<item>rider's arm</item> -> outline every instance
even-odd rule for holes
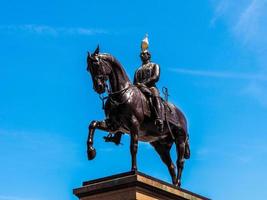
[[[152,75],[149,80],[145,82],[146,86],[148,84],[152,84],[156,83],[159,79],[160,75],[160,68],[158,64],[154,64],[153,68],[153,72]]]

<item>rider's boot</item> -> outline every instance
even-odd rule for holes
[[[112,142],[116,144],[117,145],[121,144],[121,138],[123,133],[122,132],[118,132],[114,134],[115,135],[110,134],[107,136],[103,137],[106,143],[107,142]]]
[[[155,114],[156,118],[155,116],[155,124],[160,132],[162,133],[163,131],[164,125],[161,115],[162,111],[161,113],[161,106],[160,102],[159,97],[156,96],[152,99],[154,100],[153,103],[154,101]]]

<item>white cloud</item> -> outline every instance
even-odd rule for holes
[[[211,145],[201,149],[198,149],[198,151],[192,153],[193,157],[192,158],[197,160],[199,161],[203,161],[208,159],[212,157],[213,158],[217,158],[221,160],[230,160],[231,162],[236,161],[242,164],[246,164],[254,162],[261,162],[262,158],[267,156],[267,145],[265,138],[257,139],[249,139],[243,138],[238,141],[234,139],[235,143],[231,143],[223,144],[223,147],[220,145],[215,146]],[[231,149],[231,151],[224,151],[221,149]],[[233,140],[230,138],[224,138],[227,140]],[[210,140],[211,144],[213,144],[213,140]]]
[[[215,24],[219,18],[220,18],[225,15],[226,11],[228,10],[230,6],[230,2],[226,0],[224,0],[217,2],[217,3],[215,7],[215,12],[213,13],[215,13],[212,19],[211,20],[211,25],[215,25]]]
[[[267,74],[267,31],[267,0],[241,0],[237,1],[227,0],[222,0],[218,1],[212,1],[214,6],[214,15],[211,21],[211,25],[216,26],[216,21],[223,20],[236,40],[240,42],[240,44],[243,48],[247,49],[254,54],[258,62],[258,65],[251,68],[251,70],[258,71],[262,75],[252,75],[252,77],[241,74],[243,78],[250,80],[243,90],[244,90],[244,94],[254,99],[262,105],[265,106],[267,105],[267,96],[265,91],[267,90],[267,86],[265,82]]]
[[[0,200],[37,200],[35,197],[35,199],[24,197],[14,196],[0,195]]]
[[[24,24],[22,25],[0,25],[0,32],[10,32],[12,33],[23,32],[35,34],[44,35],[56,36],[61,35],[87,35],[85,36],[100,34],[107,34],[107,31],[100,29],[95,29],[79,27],[55,27],[46,25],[30,24]]]
[[[176,73],[190,75],[195,76],[199,76],[217,78],[223,78],[238,79],[257,80],[267,81],[267,76],[266,76],[262,74],[258,74],[240,73],[229,72],[217,71],[199,70],[186,69],[182,68],[170,68],[169,70]]]
[[[237,35],[237,36],[241,36],[241,39],[246,43],[250,45],[255,45],[255,43],[259,43],[259,46],[262,42],[266,43],[267,41],[266,37],[267,29],[267,1],[265,0],[252,0],[238,17],[238,20],[234,27],[234,30]]]
[[[253,50],[259,51],[266,50],[267,38],[266,39],[267,29],[267,0],[241,0],[237,1],[227,0],[220,0],[218,1],[212,1],[214,6],[214,15],[211,20],[211,24],[215,26],[217,21],[221,20],[227,24],[229,29],[236,38],[238,40],[243,44],[244,44],[248,47],[253,48]]]

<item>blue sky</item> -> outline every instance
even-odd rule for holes
[[[140,42],[145,34],[149,34],[152,60],[161,66],[161,77],[158,87],[167,86],[171,95],[170,100],[180,107],[188,118],[192,156],[186,164],[183,176],[183,188],[217,200],[232,199],[264,199],[267,195],[267,175],[266,171],[267,159],[267,92],[267,0],[247,0],[233,1],[229,0],[189,1],[89,1],[34,1],[2,0],[0,4],[0,168],[0,200],[51,200],[76,199],[72,194],[72,189],[80,186],[83,181],[130,170],[129,136],[124,136],[122,146],[118,147],[103,142],[102,137],[106,134],[98,130],[95,137],[97,153],[96,159],[90,162],[86,158],[87,124],[94,119],[102,119],[101,102],[92,89],[92,82],[86,71],[86,52],[95,50],[96,44],[100,44],[101,51],[111,53],[122,63],[131,78],[139,64]],[[152,148],[147,144],[139,143],[138,162],[139,170],[143,172],[166,181],[171,181],[167,169]],[[175,161],[175,152],[173,148],[172,155]]]

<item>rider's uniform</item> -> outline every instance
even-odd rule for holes
[[[141,46],[141,50],[140,57],[142,61],[142,65],[136,70],[134,78],[134,84],[138,86],[140,89],[145,95],[148,98],[155,116],[155,123],[161,133],[163,130],[163,121],[161,115],[162,114],[161,109],[160,97],[159,92],[156,86],[156,82],[159,80],[160,74],[160,69],[159,65],[154,63],[150,62],[151,55],[148,49],[149,41],[148,43],[148,38],[147,34],[143,40],[142,39]]]

